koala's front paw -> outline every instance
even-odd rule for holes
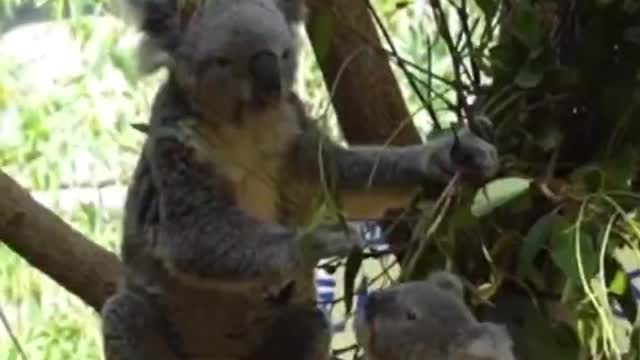
[[[448,182],[456,172],[459,172],[463,178],[483,181],[491,178],[496,175],[499,169],[499,162],[497,150],[493,145],[471,132],[467,127],[457,131],[457,137],[452,133],[434,140],[432,144],[428,144],[422,164],[423,170],[427,178],[440,182]]]
[[[357,228],[353,225],[347,224],[346,228],[339,224],[337,225],[321,225],[314,229],[309,233],[302,235],[300,243],[303,260],[308,266],[315,266],[319,260],[332,257],[346,257],[355,248],[362,248],[365,242]]]

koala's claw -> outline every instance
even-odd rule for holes
[[[341,225],[331,225],[319,226],[308,234],[303,236],[301,243],[304,262],[309,265],[315,266],[319,260],[332,257],[345,257],[349,255],[354,248],[363,248],[366,243],[355,226],[348,224],[346,229]]]
[[[435,142],[426,154],[427,158],[423,165],[427,177],[442,182],[448,182],[456,173],[460,173],[464,178],[483,181],[491,178],[496,175],[499,169],[499,162],[497,150],[494,146],[482,138],[476,135],[468,128],[464,128],[456,133],[452,133],[442,138],[434,140]]]

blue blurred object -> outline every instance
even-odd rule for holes
[[[316,269],[315,276],[315,283],[317,294],[317,299],[318,307],[326,314],[327,318],[332,319],[331,314],[335,299],[335,292],[336,282],[335,277],[322,269]],[[350,222],[359,228],[362,238],[365,240],[367,248],[377,251],[386,251],[389,247],[384,238],[382,229],[376,220],[365,220],[367,221]],[[368,298],[367,278],[364,277],[357,292],[356,307],[359,308],[365,305]],[[345,328],[345,321],[332,322],[332,327],[334,332],[342,332]]]

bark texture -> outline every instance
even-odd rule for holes
[[[329,91],[335,88],[333,103],[343,133],[348,143],[360,145],[384,143],[395,133],[400,126],[404,125],[390,143],[397,145],[415,144],[420,141],[416,128],[409,119],[409,114],[398,84],[392,72],[388,58],[378,51],[382,48],[375,24],[368,10],[366,0],[309,0],[308,5],[309,11],[307,30]]]
[[[117,280],[122,270],[121,264],[116,255],[97,245],[72,228],[54,213],[33,199],[29,193],[6,174],[0,171],[0,233],[0,239],[10,248],[25,259],[33,266],[46,274],[59,284],[80,298],[94,309],[99,310],[106,299],[115,289]]]

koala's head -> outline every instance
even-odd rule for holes
[[[213,112],[217,114],[231,113],[240,107],[261,110],[283,100],[290,92],[297,71],[297,25],[302,20],[303,0],[128,0],[137,14],[137,18],[146,37],[141,62],[146,65],[146,70],[151,71],[160,66],[166,66],[186,96],[198,110]]]
[[[463,301],[464,289],[459,278],[449,272],[436,272],[424,281],[410,282],[379,290],[368,295],[364,303],[358,308],[354,325],[357,340],[369,357],[376,359],[424,359],[443,360],[482,359],[482,357],[475,358],[453,357],[452,349],[458,344],[477,349],[479,345],[464,342],[460,339],[467,334],[466,330],[474,328],[478,323]],[[458,352],[456,356],[469,354],[469,352]]]

